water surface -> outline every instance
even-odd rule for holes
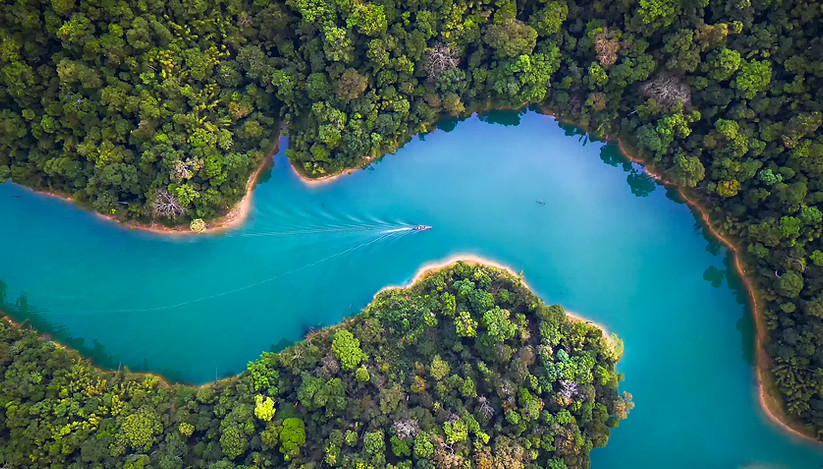
[[[483,256],[523,272],[530,286],[549,303],[560,303],[618,333],[627,345],[619,369],[627,378],[622,387],[633,394],[637,407],[613,434],[608,448],[593,452],[593,468],[738,468],[752,466],[809,469],[823,466],[823,451],[773,428],[759,407],[753,362],[753,325],[740,282],[731,269],[728,251],[710,238],[687,206],[621,157],[614,147],[595,142],[545,116],[529,113],[476,118],[444,124],[438,132],[415,140],[377,164],[327,185],[305,187],[288,166],[282,153],[276,156],[274,169],[256,189],[250,219],[241,227],[223,235],[171,238],[120,228],[60,201],[8,184],[0,185],[0,243],[6,247],[0,273],[7,286],[7,307],[112,368],[123,365],[198,384],[240,371],[263,350],[276,350],[317,325],[335,323],[365,306],[383,285],[406,283],[422,265],[464,252]],[[418,223],[435,226],[426,232],[391,231]]]

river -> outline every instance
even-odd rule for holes
[[[407,283],[423,265],[463,254],[479,255],[523,272],[528,283],[547,303],[558,303],[620,335],[626,350],[618,368],[627,378],[620,386],[633,394],[637,407],[613,434],[608,447],[593,451],[593,468],[821,468],[823,448],[794,438],[771,424],[758,404],[754,363],[754,325],[740,280],[731,267],[729,251],[709,236],[697,217],[673,192],[655,183],[641,168],[626,161],[614,146],[591,140],[579,131],[531,111],[442,123],[438,131],[415,139],[380,162],[328,184],[305,186],[289,166],[281,150],[257,187],[249,219],[240,227],[219,235],[168,237],[120,227],[65,202],[9,184],[0,185],[0,242],[5,247],[0,277],[7,285],[7,309],[93,357],[100,365],[156,372],[172,379],[201,383],[236,373],[263,350],[277,350],[315,327],[336,323],[362,309],[382,286]],[[425,232],[400,228],[422,224],[434,226]]]

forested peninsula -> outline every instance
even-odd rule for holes
[[[2,319],[0,325],[0,467],[219,468],[245,467],[436,468],[588,468],[590,449],[605,446],[610,432],[633,406],[630,395],[616,390],[622,376],[614,370],[623,348],[617,337],[606,338],[600,328],[566,315],[561,305],[545,306],[518,277],[495,267],[460,262],[425,274],[409,287],[383,290],[364,311],[336,326],[323,329],[279,353],[265,353],[241,375],[197,388],[185,385],[169,385],[155,376],[100,370],[78,355]]]
[[[464,0],[287,0],[283,2],[228,0],[98,0],[22,0],[0,4],[0,178],[73,197],[79,203],[119,219],[177,223],[219,217],[241,198],[247,180],[272,145],[281,118],[290,133],[288,156],[297,169],[312,179],[365,165],[419,133],[432,130],[438,119],[496,108],[518,108],[534,102],[598,135],[619,138],[660,174],[679,185],[705,208],[714,227],[740,244],[747,275],[754,281],[767,334],[767,388],[778,399],[780,416],[805,433],[823,439],[823,253],[822,230],[823,174],[823,5],[820,1],[738,0],[545,1]]]

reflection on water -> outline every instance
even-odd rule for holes
[[[708,281],[713,287],[718,288],[722,286],[723,279],[726,273],[714,266],[709,266],[711,267],[707,268],[703,275],[704,280]]]
[[[82,355],[89,358],[97,365],[106,368],[113,369],[118,368],[118,363],[114,356],[107,353],[102,343],[93,338],[90,345],[82,337],[71,337],[66,328],[57,326],[47,320],[48,311],[41,309],[30,303],[26,294],[22,293],[13,301],[7,301],[6,293],[9,287],[5,281],[0,280],[0,309],[15,319],[24,327],[29,325],[38,331],[43,332],[43,337],[48,340],[52,338],[61,344],[76,350]]]
[[[656,184],[654,179],[643,171],[632,168],[627,177],[627,182],[631,189],[632,194],[639,197],[646,197],[654,191],[656,187]]]

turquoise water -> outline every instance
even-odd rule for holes
[[[548,302],[559,303],[621,335],[626,351],[618,369],[627,377],[622,387],[633,394],[637,407],[613,434],[607,448],[593,452],[593,468],[738,468],[742,467],[821,468],[823,449],[797,440],[774,427],[759,408],[753,362],[753,325],[740,281],[729,267],[728,251],[710,238],[688,207],[621,157],[614,147],[593,141],[543,115],[525,113],[478,118],[444,124],[439,131],[414,141],[376,165],[325,185],[306,187],[295,175],[280,152],[270,175],[256,188],[250,218],[242,227],[222,235],[172,238],[123,229],[61,201],[10,184],[0,185],[0,243],[5,246],[0,277],[7,285],[7,308],[93,356],[98,364],[159,372],[173,379],[200,383],[240,371],[263,350],[275,350],[320,324],[332,324],[362,308],[382,286],[406,283],[422,265],[463,253],[482,256],[524,272],[528,284]],[[434,225],[428,232],[390,231],[416,224]]]

